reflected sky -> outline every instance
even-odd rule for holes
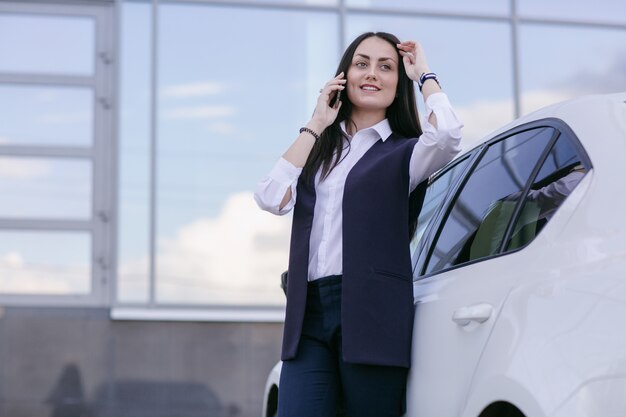
[[[444,89],[455,107],[467,107],[480,100],[496,101],[512,100],[512,83],[510,29],[509,24],[494,22],[462,21],[454,19],[431,18],[381,17],[366,14],[349,16],[347,23],[347,39],[351,40],[365,31],[387,31],[393,33],[402,40],[415,39],[422,44],[431,70],[437,73]],[[418,102],[421,106],[421,95],[417,94]],[[514,115],[510,113],[509,119]]]
[[[90,260],[91,256],[91,240],[88,233],[72,232],[0,231],[0,293],[21,294],[87,294],[91,288]]]
[[[346,5],[353,7],[375,7],[388,9],[409,10],[413,10],[423,12],[438,12],[457,13],[480,14],[502,16],[510,14],[510,2],[501,0],[482,0],[478,2],[469,2],[462,0],[382,0],[346,0]]]
[[[93,139],[93,107],[94,97],[91,89],[78,87],[65,87],[23,86],[0,84],[0,145],[47,145],[70,146],[91,146]]]
[[[256,7],[234,7],[192,3],[167,3],[159,6],[156,168],[157,300],[172,303],[281,304],[284,298],[278,287],[278,276],[286,267],[290,220],[260,212],[252,200],[252,190],[296,136],[298,130],[311,116],[320,88],[333,75],[344,46],[339,44],[341,27],[348,42],[364,31],[381,30],[423,43],[430,64],[465,124],[465,143],[471,143],[514,118],[511,28],[508,22],[438,18],[420,18],[348,12],[342,27],[339,12]],[[150,173],[151,11],[149,2],[121,2],[121,31],[118,222],[119,292],[120,301],[146,301],[148,292]],[[520,23],[519,28],[519,55],[522,113],[581,94],[626,90],[626,30]],[[93,94],[89,89],[39,86],[0,85],[0,145],[92,146],[94,125]],[[0,72],[92,75],[96,56],[94,22],[90,18],[30,16],[0,13]],[[91,218],[92,168],[88,160],[4,158],[0,162],[0,190],[11,199],[0,216],[21,215],[76,218]],[[419,2],[368,0],[346,0],[348,6],[507,16],[510,2],[497,0],[469,3],[458,0],[426,0]],[[536,0],[516,1],[521,15],[623,21],[624,1],[601,0],[591,13],[561,0],[547,3]],[[278,0],[283,4],[337,5],[337,0]]]
[[[94,22],[91,18],[83,17],[49,17],[20,14],[0,14],[0,72],[87,75],[94,74],[95,30]]]
[[[91,161],[78,159],[51,158],[0,157],[0,195],[2,195],[2,204],[0,204],[0,218],[13,218],[18,219],[37,218],[60,219],[77,219],[86,220],[91,218],[92,182]]]
[[[310,117],[319,87],[333,75],[339,52],[338,20],[336,14],[266,10],[254,10],[184,5],[168,5],[160,8],[158,163],[158,221],[159,249],[157,257],[158,298],[167,302],[249,300],[282,302],[282,297],[273,284],[268,296],[268,286],[286,266],[286,256],[280,253],[281,270],[268,275],[259,275],[264,268],[252,250],[259,225],[246,222],[251,216],[244,212],[234,218],[233,213],[241,211],[241,207],[228,205],[242,200],[232,199],[234,193],[251,189],[269,168],[268,161],[275,161],[294,138],[301,123]],[[206,232],[192,238],[200,228]],[[248,224],[248,228],[238,228],[238,224]]]
[[[119,141],[118,212],[118,273],[117,298],[123,302],[146,302],[148,298],[149,251],[150,201],[150,100],[151,74],[150,55],[151,11],[148,3],[138,3],[128,2],[123,4],[121,16],[121,33],[122,41],[120,69],[120,110]]]
[[[537,24],[520,24],[520,74],[522,94],[522,114],[526,113],[552,103],[589,94],[626,91],[626,30],[550,26]]]
[[[250,201],[252,188],[292,141],[298,128],[310,117],[319,87],[332,75],[340,56],[337,14],[190,5],[168,5],[159,7],[159,58],[157,180],[157,299],[163,302],[220,303],[238,302],[282,303],[282,294],[274,292],[278,275],[286,266],[289,220],[257,213]],[[404,39],[417,39],[424,45],[431,68],[439,74],[443,86],[466,124],[465,133],[469,141],[475,140],[514,118],[511,42],[511,29],[508,23],[471,20],[395,17],[348,13],[345,38],[348,42],[362,32],[373,30],[389,31]],[[129,42],[135,46],[148,41],[144,37],[149,30],[149,6],[145,7],[139,17],[139,6],[129,4],[124,8],[137,18],[131,30],[141,34]],[[144,76],[149,56],[138,50],[144,62],[132,55],[134,65],[126,68],[125,77],[137,80],[138,92],[148,85]],[[146,114],[149,103],[140,95],[128,98],[144,106],[129,111]],[[550,104],[549,86],[543,86],[544,96],[534,98],[534,103]],[[139,129],[130,143],[142,143],[147,128]],[[430,4],[433,8],[460,7],[457,1]],[[139,249],[148,242],[138,234],[125,243],[136,241]],[[521,56],[538,48],[521,43]],[[132,274],[131,263],[140,261],[134,255],[123,268]],[[141,179],[143,174],[134,175],[130,165],[127,170],[130,178]],[[504,8],[490,10],[494,13],[508,13],[508,1]],[[522,80],[530,80],[539,76],[523,73]],[[393,8],[394,2],[370,5]],[[135,270],[134,283],[142,275]],[[139,252],[127,245],[128,253]],[[146,169],[142,159],[137,166]],[[561,70],[555,62],[555,74]]]
[[[596,0],[592,3],[583,1],[559,0],[517,0],[517,11],[520,16],[525,17],[531,17],[561,19],[589,20],[612,23],[626,23],[626,3],[622,0]]]

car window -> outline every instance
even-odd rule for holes
[[[534,180],[526,197],[521,211],[506,246],[506,250],[513,250],[524,246],[534,239],[539,232],[552,217],[558,208],[566,198],[570,194],[587,172],[583,159],[572,144],[570,139],[563,134],[553,146],[543,164],[538,174]]]
[[[535,168],[555,134],[555,129],[548,127],[541,127],[520,132],[490,145],[461,190],[448,215],[427,261],[425,273],[433,273],[457,265],[483,258],[499,252],[508,225],[518,202]]]
[[[443,171],[428,184],[425,195],[422,207],[418,217],[417,227],[411,241],[411,251],[414,261],[420,252],[424,244],[423,240],[424,234],[430,224],[433,217],[443,201],[449,189],[456,181],[467,165],[470,158],[465,157]]]

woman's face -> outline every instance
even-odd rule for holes
[[[399,58],[396,49],[388,42],[380,38],[373,36],[361,42],[355,51],[350,67],[347,73],[347,94],[355,110],[386,110],[394,100],[396,94],[398,79]]]

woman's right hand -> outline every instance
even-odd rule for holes
[[[333,123],[337,116],[342,103],[341,99],[335,102],[333,106],[329,105],[336,94],[337,94],[345,89],[346,80],[342,71],[335,77],[328,81],[320,92],[311,122],[320,128],[320,132]]]
[[[346,81],[343,77],[344,73],[340,73],[335,77],[327,82],[321,90],[312,118],[305,127],[319,135],[336,120],[341,104],[340,100],[331,107],[330,104],[336,94],[344,90]],[[299,169],[304,167],[314,145],[313,135],[302,131],[296,140],[283,155],[283,158]],[[281,210],[291,198],[291,188],[288,188],[282,201],[280,206]]]

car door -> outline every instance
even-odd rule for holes
[[[411,369],[408,383],[407,416],[428,416],[449,417],[458,416],[463,406],[476,365],[498,314],[513,284],[507,269],[507,256],[500,256],[508,238],[515,232],[511,219],[537,215],[536,208],[530,206],[522,212],[519,201],[527,192],[543,160],[559,133],[552,126],[522,126],[495,139],[480,149],[480,155],[471,160],[472,167],[455,188],[454,193],[433,217],[433,224],[417,250],[414,288],[416,307]]]

